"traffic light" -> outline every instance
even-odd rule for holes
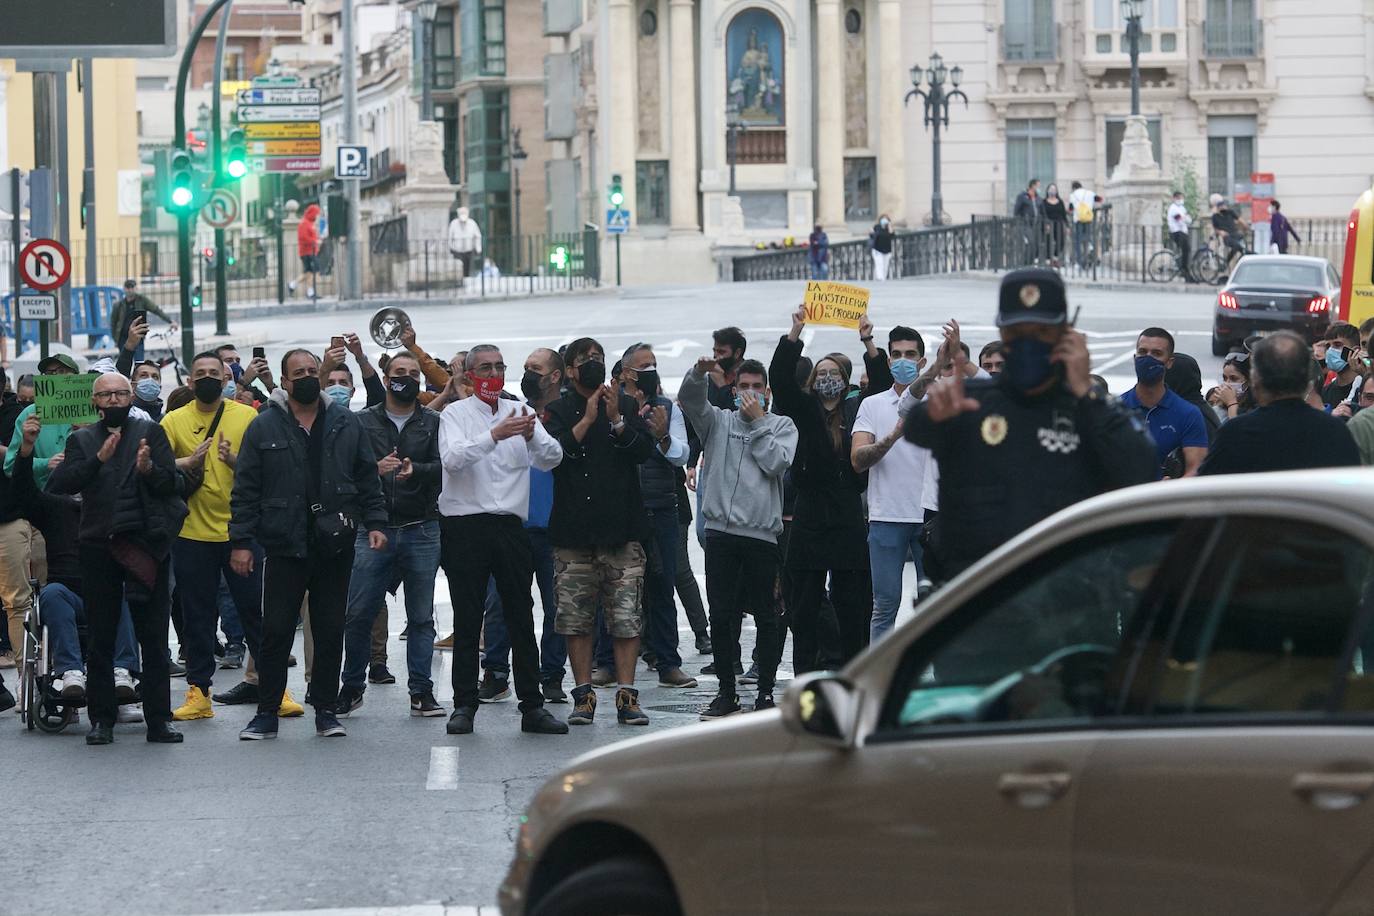
[[[201,285],[196,285],[191,288],[191,306],[198,309],[203,303]]]
[[[215,250],[212,246],[207,246],[202,249],[202,255],[205,261],[205,265],[207,268],[213,268],[215,263]]]
[[[549,253],[548,259],[551,266],[557,271],[562,272],[568,269],[570,262],[570,258],[568,249],[566,245],[559,244],[551,247]]]
[[[623,190],[622,176],[618,173],[612,175],[608,198],[612,208],[619,209],[622,205],[625,198]]]
[[[173,212],[189,210],[193,200],[193,168],[190,154],[184,150],[177,149],[172,152],[169,164],[169,198],[168,209]]]
[[[226,147],[226,158],[224,168],[225,173],[232,181],[241,179],[248,173],[245,133],[241,127],[234,127],[229,131]]]
[[[236,262],[236,256],[231,246],[226,245],[223,250],[225,259],[226,266],[233,266]]]

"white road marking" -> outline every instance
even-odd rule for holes
[[[430,764],[426,786],[426,790],[453,790],[457,788],[459,771],[459,748],[452,746],[433,746],[431,750]]]
[[[1104,362],[1099,364],[1092,369],[1095,374],[1103,374],[1106,370],[1126,362],[1135,358],[1136,352],[1134,347]]]

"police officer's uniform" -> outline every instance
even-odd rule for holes
[[[939,511],[931,540],[940,579],[949,579],[1030,526],[1073,503],[1115,488],[1155,480],[1155,449],[1139,419],[1120,406],[1116,400],[1095,390],[1078,399],[1064,386],[1061,371],[1057,381],[1047,391],[1032,397],[1011,384],[1011,374],[1005,371],[995,380],[968,380],[966,394],[980,403],[978,408],[937,424],[928,418],[925,402],[916,406],[905,422],[905,438],[932,451],[940,469]],[[1064,284],[1053,270],[1030,268],[1008,273],[1002,283],[997,324],[1001,327],[1027,323],[1061,325],[1068,319]]]

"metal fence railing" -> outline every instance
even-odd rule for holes
[[[599,286],[598,235],[592,231],[565,234],[489,237],[483,241],[483,251],[468,258],[472,274],[464,276],[464,261],[449,251],[447,240],[416,240],[393,234],[374,240],[364,292],[377,296],[401,292],[428,297],[462,290],[463,296],[530,295]]]

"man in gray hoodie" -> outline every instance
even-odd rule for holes
[[[735,410],[725,410],[711,405],[707,398],[707,374],[717,367],[714,358],[704,357],[688,372],[679,391],[679,404],[700,438],[707,471],[701,484],[700,511],[705,521],[706,580],[714,661],[720,682],[719,694],[700,717],[707,721],[741,712],[734,677],[743,612],[748,607],[755,615],[759,648],[759,677],[756,710],[774,707],[772,692],[784,638],[776,613],[774,589],[780,563],[777,539],[782,530],[783,479],[796,453],[798,433],[792,420],[768,412],[769,393],[766,369],[756,360],[746,360],[737,369],[734,390]]]

